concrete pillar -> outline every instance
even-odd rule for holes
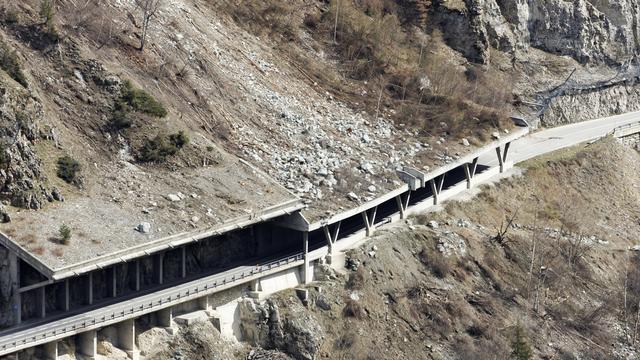
[[[164,253],[158,253],[154,258],[154,264],[155,278],[156,282],[160,285],[164,283],[163,272],[163,267]]]
[[[500,173],[504,172],[504,159],[502,153],[501,147],[498,146],[496,149],[496,154],[499,162],[500,172]]]
[[[181,268],[182,274],[181,272],[182,278],[186,278],[187,274],[186,265],[186,246],[183,246],[181,249]]]
[[[94,290],[93,281],[93,274],[91,271],[88,275],[87,282],[88,280],[87,290],[88,304],[91,305],[94,303],[93,288]]]
[[[429,180],[432,192],[433,200],[434,205],[438,205],[439,201],[439,195],[441,192],[443,187],[445,176],[445,174],[443,174],[438,177]]]
[[[364,221],[366,229],[366,236],[371,236],[373,233],[375,221],[375,219],[377,211],[377,206],[375,206],[375,207],[368,211],[366,210],[362,212],[363,221]]]
[[[130,359],[134,359],[137,357],[136,344],[136,338],[135,319],[130,319],[117,324],[118,334],[118,347],[126,352]]]
[[[410,198],[410,192],[409,192],[405,195],[400,195],[396,196],[396,200],[397,204],[400,214],[400,218],[403,219],[406,217],[405,213],[408,207],[409,202]]]
[[[156,313],[157,318],[158,326],[167,328],[171,328],[173,324],[173,311],[172,307],[170,307],[160,310]]]
[[[111,279],[109,286],[110,287],[109,291],[109,295],[112,297],[116,297],[117,295],[117,266],[112,266],[109,271]]]
[[[302,233],[303,241],[303,252],[304,256],[303,273],[302,271],[303,279],[303,284],[308,284],[311,280],[309,275],[311,275],[309,271],[308,245],[308,231],[306,231]]]
[[[135,289],[136,291],[140,291],[141,287],[141,277],[140,264],[140,260],[138,259],[135,264]]]
[[[58,341],[52,341],[54,342],[47,343],[43,345],[44,352],[44,356],[45,356],[47,360],[57,360],[59,355],[58,348]]]
[[[207,296],[204,296],[198,299],[199,308],[206,311],[209,310],[211,310],[212,307],[210,302],[210,298],[207,294]]]
[[[45,318],[46,316],[46,286],[42,286],[36,290],[38,294],[37,297],[38,298],[37,303],[40,318]]]
[[[89,359],[95,359],[97,356],[97,330],[90,330],[90,331],[79,334],[77,338],[77,352]]]
[[[12,300],[13,320],[14,324],[17,325],[21,323],[21,312],[22,308],[21,301],[21,293],[19,292],[20,284],[20,261],[16,254],[10,251],[9,252],[9,269],[10,275]]]
[[[64,284],[64,290],[65,294],[64,295],[64,311],[68,312],[70,309],[70,281],[69,279],[65,279]]]

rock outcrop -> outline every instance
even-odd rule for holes
[[[294,301],[287,303],[286,314],[282,314],[279,305],[272,300],[268,300],[264,303],[260,304],[250,299],[240,302],[241,331],[244,340],[254,345],[266,349],[275,349],[284,352],[295,359],[314,359],[322,343],[324,336],[324,330],[312,314],[307,311],[300,303]]]
[[[572,1],[556,0],[542,1],[520,0],[448,0],[437,3],[432,10],[432,19],[445,35],[445,39],[450,46],[461,52],[472,61],[483,63],[488,61],[491,47],[507,52],[532,47],[554,54],[570,56],[582,63],[593,62],[612,64],[619,63],[637,54],[638,50],[638,4],[636,0],[580,0]]]
[[[35,143],[41,136],[38,125],[45,115],[41,102],[27,90],[23,88],[4,73],[0,71],[0,199],[7,200],[17,207],[32,209],[39,209],[48,201],[54,201],[54,194],[59,191],[49,189],[42,184],[46,176],[42,171],[42,164],[35,151]]]

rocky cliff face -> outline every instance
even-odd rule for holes
[[[554,54],[570,56],[582,63],[594,62],[612,64],[616,64],[636,55],[638,51],[638,0],[580,0],[572,1],[556,0],[544,1],[522,0],[445,0],[433,7],[433,19],[442,30],[449,45],[462,52],[472,61],[486,63],[489,59],[489,51],[491,47],[507,52],[532,47]]]
[[[23,88],[4,73],[0,72],[0,199],[7,200],[14,206],[32,209],[40,209],[46,201],[62,200],[61,195],[57,189],[48,189],[44,184],[46,178],[41,169],[41,162],[36,153],[35,144],[40,137],[53,137],[53,132],[44,130],[42,134],[39,126],[44,116],[44,112],[41,102],[28,90]]]

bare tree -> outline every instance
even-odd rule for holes
[[[162,4],[162,0],[135,0],[136,7],[140,9],[143,13],[142,32],[140,45],[139,50],[143,50],[145,45],[148,29],[151,21],[156,14]]]

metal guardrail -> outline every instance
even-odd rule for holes
[[[637,133],[640,133],[640,122],[635,122],[637,123],[632,123],[619,126],[614,129],[611,133],[614,137],[624,137],[633,135]]]
[[[299,261],[304,259],[304,253],[300,252],[259,266],[249,271],[242,271],[232,272],[221,280],[211,280],[201,279],[205,283],[196,286],[181,290],[168,296],[164,296],[158,299],[147,301],[106,314],[88,319],[79,320],[73,324],[61,326],[36,335],[31,335],[19,340],[13,340],[3,341],[0,337],[0,356],[5,355],[24,348],[36,346],[48,342],[47,339],[58,338],[62,335],[71,332],[78,333],[85,329],[107,322],[111,323],[115,320],[121,318],[130,318],[137,313],[148,313],[155,309],[160,310],[169,306],[170,303],[178,303],[180,299],[186,298],[190,298],[198,294],[207,292],[220,286],[239,281],[252,276]],[[28,331],[31,329],[27,329],[23,331]]]

